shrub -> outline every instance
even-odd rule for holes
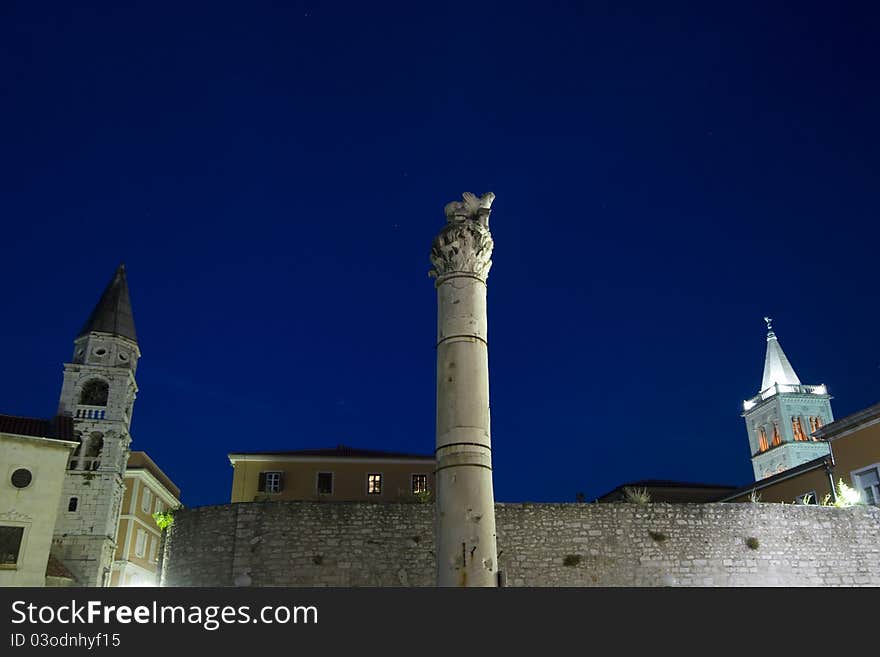
[[[572,567],[576,566],[581,563],[582,557],[579,555],[574,554],[570,555],[566,555],[563,560],[563,565],[565,566]]]
[[[651,502],[651,497],[646,488],[640,488],[624,487],[625,500],[630,503],[641,504],[647,504]]]
[[[649,531],[648,533],[653,540],[657,542],[662,542],[666,541],[668,537],[665,533],[653,531]]]
[[[759,546],[759,540],[754,537],[748,537],[745,542],[748,547],[753,550],[757,550]]]

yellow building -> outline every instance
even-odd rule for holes
[[[180,505],[180,490],[162,471],[144,451],[132,451],[129,457],[124,480],[125,490],[116,541],[116,552],[110,582],[110,586],[150,586],[156,584],[157,564],[161,541],[161,533],[152,514],[176,508]]]
[[[273,452],[230,453],[228,457],[234,469],[231,502],[248,502],[266,500],[310,500],[382,502],[423,500],[433,495],[435,460],[434,455],[408,454],[359,449],[341,445],[333,449],[325,449]]]
[[[754,490],[762,502],[819,503],[828,495],[833,495],[832,480],[835,486],[840,480],[858,491],[862,502],[880,506],[880,402],[868,408],[828,424],[811,434],[812,439],[826,441],[830,448],[830,454],[810,461],[741,489],[719,501],[744,502],[750,499]]]

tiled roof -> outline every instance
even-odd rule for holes
[[[728,485],[687,482],[668,480],[641,480],[639,481],[622,484],[616,488],[631,487],[662,487],[685,488],[716,489],[729,489],[733,490],[737,487]]]
[[[345,458],[408,459],[419,459],[434,460],[435,456],[431,454],[418,454],[373,450],[349,447],[344,445],[339,445],[335,448],[323,449],[310,449],[286,451],[256,452],[236,452],[229,455],[252,456],[293,456],[312,457]]]
[[[0,415],[0,432],[20,435],[58,439],[59,440],[76,441],[73,429],[73,418],[65,416],[57,416],[50,420],[26,417],[6,415]]]

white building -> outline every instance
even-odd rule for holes
[[[73,438],[73,423],[71,418],[58,417],[51,421],[4,415],[0,415],[0,543],[0,586],[42,586],[46,585],[47,569],[55,526],[58,503],[64,480],[69,455],[78,444]],[[51,574],[57,575],[57,566]]]

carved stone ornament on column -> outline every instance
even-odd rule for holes
[[[494,245],[489,228],[489,217],[495,194],[488,192],[479,197],[466,191],[463,195],[463,201],[457,201],[447,204],[445,208],[447,224],[434,239],[430,258],[434,268],[428,274],[435,278],[456,272],[469,273],[485,279],[492,265],[491,258]]]

